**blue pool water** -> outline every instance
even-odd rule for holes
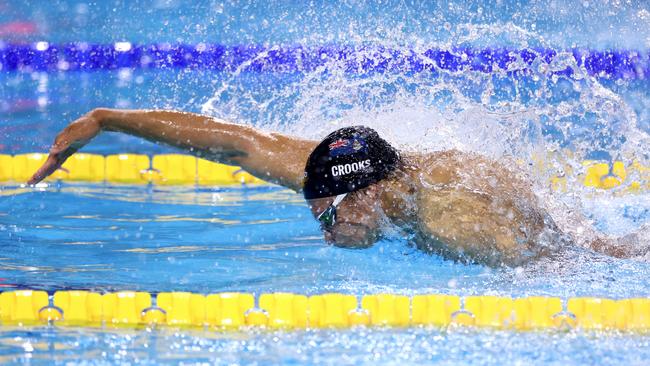
[[[617,235],[629,234],[650,221],[650,194],[622,194],[623,188],[596,193],[569,178],[567,192],[548,192],[548,178],[569,166],[580,172],[582,159],[595,158],[648,162],[650,122],[648,84],[645,74],[613,78],[583,73],[567,49],[635,51],[647,56],[650,45],[650,8],[645,4],[626,4],[553,1],[543,5],[507,1],[433,4],[408,2],[315,2],[308,6],[293,2],[238,2],[196,1],[192,5],[172,0],[86,3],[62,0],[50,2],[0,2],[0,36],[7,45],[38,42],[109,44],[127,41],[143,45],[164,43],[240,45],[382,45],[402,50],[454,47],[544,48],[560,50],[554,61],[536,59],[521,68],[527,71],[457,72],[438,70],[413,73],[390,72],[369,74],[351,72],[345,61],[307,72],[258,72],[240,64],[229,70],[172,68],[42,72],[26,69],[0,72],[0,155],[46,151],[57,132],[73,119],[98,106],[125,108],[173,108],[205,113],[271,130],[317,139],[338,126],[356,123],[370,124],[398,146],[407,150],[436,150],[454,147],[498,158],[506,156],[521,160],[539,195],[561,203],[591,219],[598,229]],[[11,185],[0,187],[0,285],[4,290],[31,288],[51,292],[62,289],[217,292],[230,291],[262,292],[289,291],[305,294],[340,292],[358,295],[382,292],[406,294],[441,293],[462,295],[485,294],[509,296],[595,296],[621,298],[650,296],[648,260],[618,260],[577,248],[564,258],[542,261],[520,268],[496,268],[459,264],[417,251],[401,238],[385,240],[366,250],[344,250],[326,245],[301,196],[278,187],[213,188],[61,184],[35,189]],[[170,363],[199,364],[645,364],[650,357],[649,335],[609,332],[558,331],[525,333],[468,329],[371,329],[226,333],[186,330],[106,330],[46,327],[14,328],[0,327],[0,362],[38,364],[153,364]],[[102,134],[83,151],[104,154],[131,152],[150,154],[172,152],[169,148],[117,134]],[[536,159],[549,153],[546,170],[533,169]],[[568,67],[575,71],[571,76],[553,74]]]
[[[424,293],[485,294],[512,296],[548,295],[566,298],[576,296],[599,296],[615,298],[648,296],[649,264],[575,252],[575,258],[516,269],[489,269],[483,266],[458,264],[418,252],[401,241],[384,241],[367,250],[344,250],[325,245],[310,214],[298,194],[274,187],[198,191],[192,188],[115,187],[67,184],[39,191],[5,188],[0,210],[0,230],[4,250],[0,260],[2,284],[6,289],[27,287],[52,291],[65,289],[173,291],[177,290],[209,293],[224,291],[268,292],[279,291],[313,294],[334,291],[359,295],[384,291],[409,295]],[[47,328],[25,329],[4,327],[0,335],[0,361],[47,363],[53,358],[62,363],[79,361],[80,355],[89,362],[139,362],[151,364],[182,361],[187,363],[214,362],[219,364],[318,363],[444,363],[502,364],[511,362],[641,364],[648,356],[647,335],[618,333],[588,333],[581,331],[517,332],[464,329],[375,329],[236,333],[161,330],[153,331]],[[624,207],[639,207],[634,200]],[[647,220],[647,214],[630,220]]]

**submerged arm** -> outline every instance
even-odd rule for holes
[[[240,166],[245,170],[262,179],[279,184],[297,191],[301,189],[303,171],[308,155],[316,145],[314,141],[303,140],[276,133],[266,133],[251,127],[230,123],[211,117],[185,112],[96,109],[73,122],[58,135],[52,147],[47,161],[34,175],[29,183],[34,184],[51,174],[71,155],[102,131],[117,131],[144,138],[151,141],[164,143],[187,151],[193,154],[213,161]]]

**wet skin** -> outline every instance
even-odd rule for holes
[[[555,223],[534,195],[530,184],[500,164],[478,155],[452,151],[423,154],[403,154],[403,164],[391,177],[348,195],[337,208],[337,223],[323,230],[325,240],[337,246],[355,248],[369,247],[380,238],[386,226],[393,227],[420,249],[456,260],[482,263],[493,266],[506,265],[515,266],[552,253],[572,240]],[[186,112],[96,109],[74,121],[57,136],[46,161],[28,183],[35,184],[54,172],[71,155],[103,131],[121,132],[177,147],[202,158],[227,164],[238,165],[259,178],[301,192],[305,161],[318,142],[275,133],[269,133],[247,126],[230,123],[211,117]],[[624,257],[636,254],[619,246],[611,239],[601,236],[594,240],[592,248],[611,255]],[[315,217],[329,206],[335,198],[330,197],[307,201]]]
[[[340,247],[353,248],[366,248],[372,246],[377,240],[381,230],[381,206],[377,201],[373,189],[369,189],[349,194],[345,198],[337,207],[337,218],[335,223],[330,227],[320,225],[324,235],[324,239],[329,243]],[[334,197],[327,197],[325,198],[306,200],[314,217],[317,218],[319,214],[325,211],[334,201]]]
[[[552,221],[537,205],[536,198],[522,187],[524,183],[511,176],[504,176],[498,166],[480,157],[451,151],[433,154],[409,156],[405,158],[406,162],[393,177],[355,193],[342,201],[337,210],[339,221],[329,229],[324,231],[326,241],[338,246],[358,248],[370,246],[381,236],[381,224],[389,223],[411,239],[414,245],[425,251],[439,254],[452,259],[470,262],[474,261],[490,265],[517,265],[546,254],[555,246],[561,243],[561,234]],[[334,199],[331,197],[308,201],[315,218],[326,209]],[[487,182],[484,178],[488,175],[501,175]]]

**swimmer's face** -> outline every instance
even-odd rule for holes
[[[381,214],[381,207],[375,184],[359,191],[349,193],[336,208],[336,220],[335,224],[328,228],[323,227],[324,238],[327,242],[340,247],[357,248],[365,248],[371,246],[378,239]],[[307,201],[315,218],[329,207],[334,202],[334,197],[318,198]]]

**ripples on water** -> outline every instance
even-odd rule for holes
[[[191,188],[113,187],[98,185],[63,185],[37,192],[30,189],[8,188],[0,206],[0,234],[6,244],[0,263],[6,281],[13,280],[16,287],[32,287],[52,290],[61,288],[140,289],[154,292],[176,290],[203,292],[228,291],[294,291],[304,293],[339,291],[357,294],[386,291],[410,294],[432,292],[463,294],[486,293],[519,296],[538,294],[566,297],[592,295],[618,298],[645,295],[649,289],[641,279],[649,276],[650,264],[642,260],[619,260],[578,248],[568,251],[563,259],[545,259],[520,268],[489,269],[478,265],[462,265],[420,252],[401,239],[386,239],[367,250],[346,250],[327,246],[300,195],[275,187],[197,191]],[[649,205],[637,200],[618,202],[616,208],[593,212],[597,223],[605,229],[616,216],[627,217],[625,222],[631,229],[646,219]],[[635,209],[636,215],[624,214]],[[39,210],[33,210],[37,201]]]
[[[277,332],[258,331],[223,334],[219,332],[158,330],[150,331],[122,330],[101,330],[67,328],[63,329],[6,330],[0,340],[0,363],[12,363],[46,364],[56,360],[61,364],[92,360],[94,364],[154,364],[167,363],[232,365],[237,364],[309,364],[330,365],[335,363],[339,365],[404,364],[482,365],[525,364],[564,364],[568,363],[613,365],[622,363],[642,365],[647,361],[650,338],[638,334],[583,332],[528,332],[513,334],[509,332],[462,329],[445,330],[420,328],[406,330],[392,329],[369,329]]]
[[[177,290],[209,293],[224,291],[270,292],[287,291],[308,294],[339,292],[355,294],[390,292],[412,295],[421,293],[484,294],[511,296],[547,295],[552,296],[600,296],[616,298],[648,295],[649,263],[609,258],[591,253],[575,253],[580,260],[539,262],[523,268],[489,269],[481,266],[458,264],[416,251],[403,241],[382,241],[369,250],[347,250],[326,246],[300,195],[274,187],[216,190],[64,184],[36,192],[30,189],[5,188],[0,203],[0,239],[4,244],[0,264],[1,283],[6,289],[26,287],[52,291],[69,288],[108,291],[124,289],[156,292]],[[355,364],[398,363],[499,364],[512,362],[589,363],[617,364],[623,360],[635,364],[646,358],[647,336],[638,334],[563,332],[516,333],[505,331],[410,329],[227,333],[195,330],[106,330],[55,328],[4,329],[0,334],[0,360],[7,363],[24,362],[48,364],[52,362],[133,363],[156,364],[163,362],[242,364],[296,363],[304,364]],[[596,212],[596,216],[611,219],[612,211]],[[641,213],[635,200],[628,207]]]

